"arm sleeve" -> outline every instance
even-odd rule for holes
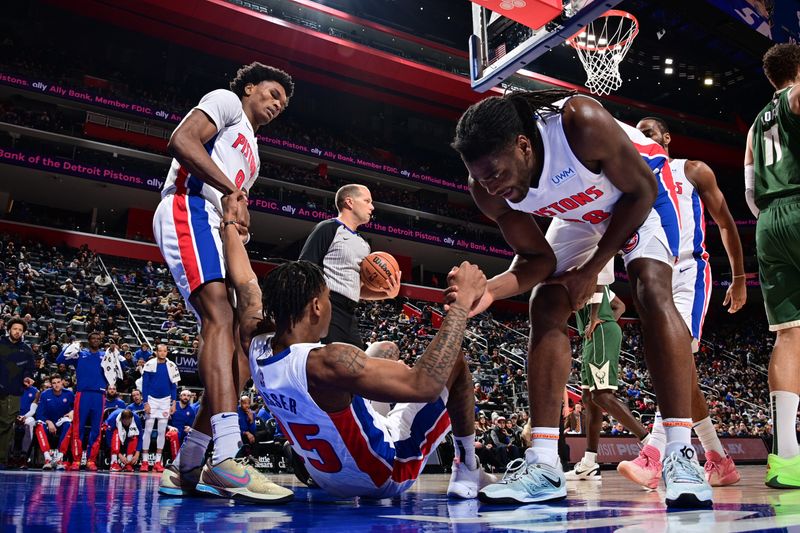
[[[205,113],[214,123],[218,131],[227,126],[235,124],[242,119],[243,113],[241,101],[237,95],[229,90],[219,89],[209,93],[204,96],[196,107]]]
[[[744,169],[745,183],[745,198],[748,206],[755,218],[758,218],[760,211],[758,207],[756,206],[754,196],[755,177],[754,170],[754,166],[752,165],[746,165]]]
[[[336,232],[338,229],[338,223],[332,220],[321,222],[316,226],[307,239],[301,251],[299,259],[309,261],[316,264],[322,268],[324,259],[335,237]]]
[[[35,401],[33,402],[32,402],[28,411],[24,414],[22,416],[26,418],[34,416],[34,415],[38,409],[38,405]]]

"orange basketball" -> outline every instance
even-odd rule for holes
[[[385,290],[389,278],[396,275],[399,271],[399,266],[395,258],[387,252],[373,252],[366,256],[361,263],[360,274],[363,284],[372,290],[377,291]]]

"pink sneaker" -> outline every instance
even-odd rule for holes
[[[621,461],[617,468],[618,472],[628,479],[639,485],[652,490],[657,488],[662,475],[662,466],[658,449],[650,445],[645,445],[641,450],[638,457],[632,461]]]
[[[712,451],[708,451],[705,455],[707,460],[705,464],[705,475],[706,479],[711,486],[723,486],[735,484],[740,480],[740,475],[737,470],[733,460],[726,452],[723,458],[719,453]]]

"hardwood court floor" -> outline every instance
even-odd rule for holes
[[[273,476],[276,482],[296,487],[296,501],[286,505],[273,507],[238,504],[219,499],[163,499],[157,493],[159,476],[155,474],[130,474],[42,472],[0,472],[0,527],[5,531],[98,531],[117,533],[140,531],[199,532],[207,531],[246,532],[262,531],[315,532],[341,531],[381,533],[441,532],[475,533],[483,531],[599,531],[704,533],[711,531],[800,531],[800,491],[776,491],[763,486],[764,466],[743,466],[740,484],[714,490],[714,510],[667,512],[663,503],[663,490],[647,492],[627,482],[614,471],[603,471],[603,482],[570,482],[568,500],[557,504],[515,507],[482,505],[477,501],[452,501],[445,497],[448,475],[424,475],[411,491],[399,499],[377,501],[333,498],[320,491],[299,487],[291,476]]]

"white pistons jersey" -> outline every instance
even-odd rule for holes
[[[672,173],[679,204],[681,222],[680,261],[692,257],[708,258],[705,247],[705,230],[704,205],[692,183],[687,178],[685,172],[686,159],[675,159],[669,162]]]
[[[507,202],[512,209],[531,213],[538,216],[557,218],[563,225],[581,224],[584,228],[581,233],[604,233],[616,205],[622,194],[601,169],[599,173],[587,169],[573,152],[564,131],[561,113],[549,113],[537,118],[536,122],[543,144],[543,167],[537,187],[531,187],[526,197],[519,203]],[[674,257],[678,257],[679,233],[678,206],[664,149],[635,128],[617,121],[644,160],[653,172],[658,188],[658,195],[651,213],[643,227],[655,224],[662,226],[665,243]],[[636,233],[629,242],[632,250],[639,241],[647,236]],[[563,107],[567,99],[555,103],[554,107]],[[655,230],[651,228],[647,233],[651,234]]]
[[[329,413],[320,408],[308,392],[307,361],[311,351],[325,345],[317,343],[296,344],[274,355],[271,346],[273,334],[263,334],[252,339],[249,356],[252,377],[267,407],[280,425],[295,453],[299,455],[312,478],[321,488],[335,495],[344,497],[363,496],[381,498],[396,496],[412,486],[424,466],[427,458],[451,428],[446,409],[447,391],[435,402],[424,404],[399,404],[385,417],[374,411],[369,401],[353,394],[351,404],[341,412]]]
[[[237,189],[250,190],[258,175],[260,162],[254,128],[243,112],[240,98],[230,90],[218,89],[205,95],[195,109],[203,111],[215,124],[218,132],[204,145],[210,156],[222,172]],[[173,160],[162,191],[162,198],[170,194],[201,196],[211,203],[221,215],[222,211],[221,201],[222,193],[189,173],[177,160]]]

